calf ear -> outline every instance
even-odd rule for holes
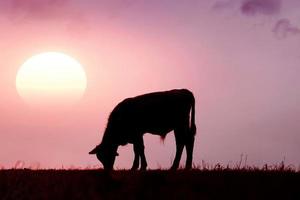
[[[96,154],[98,151],[98,147],[97,145],[94,149],[89,152],[89,154]]]

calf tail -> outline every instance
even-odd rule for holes
[[[191,112],[191,124],[190,131],[191,135],[194,135],[192,136],[196,135],[196,131],[195,116],[195,100],[194,95],[192,99]]]

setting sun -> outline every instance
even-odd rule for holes
[[[46,52],[31,57],[22,65],[18,71],[16,78],[16,87],[19,94],[26,102],[33,103],[51,103],[53,102],[58,103],[62,102],[67,103],[72,103],[80,98],[86,89],[86,75],[80,63],[73,58],[62,53],[54,52]]]

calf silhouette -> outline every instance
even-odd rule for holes
[[[131,169],[134,170],[138,169],[140,160],[141,160],[141,170],[145,170],[147,166],[147,163],[144,152],[143,134],[150,133],[156,135],[160,135],[163,139],[170,131],[174,130],[174,132],[176,143],[176,154],[171,169],[177,169],[179,164],[184,146],[186,147],[187,158],[185,168],[189,170],[192,166],[192,158],[194,142],[194,137],[196,132],[195,117],[195,100],[192,92],[186,89],[176,89],[171,91],[156,92],[125,99],[114,108],[109,117],[106,129],[103,136],[101,144],[97,145],[89,154],[95,154],[104,167],[104,169],[113,169],[115,158],[118,155],[117,150],[119,145],[125,145],[129,143],[133,143],[134,155],[134,161]],[[190,118],[190,111],[191,113],[191,121]]]

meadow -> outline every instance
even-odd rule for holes
[[[175,171],[161,170],[133,171],[125,170],[118,170],[110,172],[106,172],[100,169],[78,170],[51,170],[11,169],[6,169],[0,170],[0,199],[10,200],[11,199],[74,199],[120,199],[124,200],[129,199],[194,199],[300,199],[300,171],[285,166],[271,167],[266,165],[259,169],[254,167],[232,168],[224,167],[217,165],[212,168],[193,169],[188,171],[182,170]]]

